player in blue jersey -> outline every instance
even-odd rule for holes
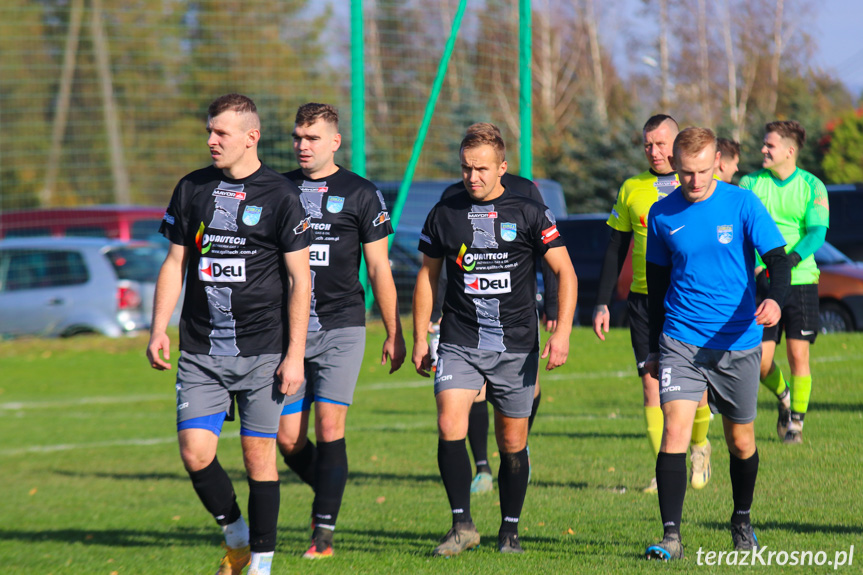
[[[650,322],[650,353],[646,366],[660,382],[660,399],[664,416],[663,438],[656,466],[659,505],[664,529],[663,541],[647,548],[646,557],[666,560],[683,558],[680,525],[687,482],[685,457],[698,402],[706,389],[712,410],[722,415],[726,441],[730,454],[730,473],[733,497],[731,532],[735,550],[752,550],[759,546],[749,519],[758,468],[754,429],[759,378],[762,327],[777,324],[790,282],[790,265],[784,250],[785,241],[765,208],[753,193],[713,179],[721,161],[713,131],[703,128],[689,128],[680,132],[674,142],[673,157],[681,186],[651,208],[648,219],[647,253],[648,307]],[[767,298],[756,307],[753,268],[756,248],[762,257],[773,280]]]

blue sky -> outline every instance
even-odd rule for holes
[[[818,6],[815,10],[817,33],[812,33],[820,49],[815,60],[826,70],[831,71],[849,87],[857,96],[863,92],[863,35],[860,30],[863,26],[863,0],[819,0]]]

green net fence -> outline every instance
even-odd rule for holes
[[[5,0],[0,9],[0,210],[113,203],[164,206],[175,183],[183,174],[208,163],[204,126],[206,105],[217,95],[235,90],[255,99],[263,120],[262,159],[280,171],[295,168],[290,136],[296,106],[311,100],[332,103],[340,109],[345,142],[337,160],[351,169],[351,142],[358,137],[366,138],[368,178],[395,181],[403,175],[458,2],[384,1],[364,3],[366,107],[366,134],[351,134],[350,13],[348,2],[320,3],[284,0],[223,1]],[[417,170],[417,179],[458,177],[457,146],[465,127],[476,120],[500,123],[511,149],[510,160],[518,156],[518,1],[470,3]]]

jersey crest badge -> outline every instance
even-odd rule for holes
[[[245,225],[252,226],[256,225],[260,220],[261,215],[262,211],[262,207],[254,206],[248,205],[250,206],[246,206],[242,218],[242,220]]]
[[[500,230],[501,238],[505,241],[511,242],[516,239],[517,233],[517,223],[511,223],[501,222],[500,226]]]
[[[337,196],[328,197],[326,208],[328,212],[333,213],[338,213],[342,211],[344,204],[345,198]]]
[[[733,239],[733,225],[718,225],[717,228],[717,237],[719,242],[723,244],[729,244]]]

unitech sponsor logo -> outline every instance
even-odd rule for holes
[[[466,245],[463,243],[456,259],[456,264],[460,266],[464,271],[469,272],[473,271],[477,262],[496,261],[504,261],[508,260],[508,252],[478,253],[468,253]]]
[[[498,213],[495,210],[490,212],[468,212],[468,220],[481,219],[495,219],[498,217]]]
[[[502,294],[511,292],[511,281],[509,271],[500,273],[476,275],[472,274],[465,274],[464,278],[466,294]]]
[[[220,189],[216,188],[212,195],[218,197],[222,197],[236,199],[241,200],[241,201],[246,199],[246,192],[238,192]]]
[[[221,259],[202,257],[199,263],[199,280],[216,283],[240,283],[246,281],[245,264],[245,259],[236,258],[232,259]]]
[[[221,244],[246,245],[246,238],[242,237],[221,235],[214,235],[204,234],[204,244],[211,243]]]
[[[330,258],[329,250],[330,246],[327,244],[312,244],[310,247],[310,266],[329,266]]]

